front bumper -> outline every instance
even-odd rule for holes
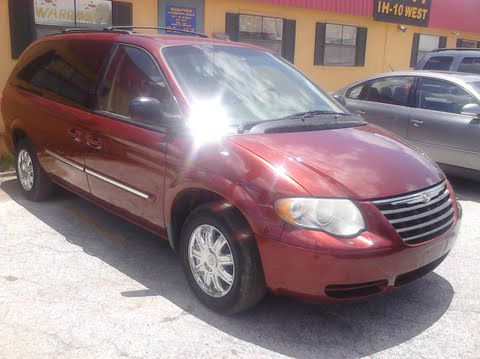
[[[359,236],[348,241],[335,239],[322,232],[304,230],[296,228],[286,228],[280,240],[260,235],[256,235],[267,284],[270,291],[276,294],[285,294],[308,300],[340,300],[360,298],[383,292],[408,283],[431,271],[443,260],[454,245],[460,227],[461,217],[461,209],[457,207],[455,221],[449,229],[433,239],[418,245],[408,245],[396,237],[395,231],[384,231],[366,232]],[[309,247],[303,243],[317,243]],[[378,225],[382,227],[387,223],[382,223]]]

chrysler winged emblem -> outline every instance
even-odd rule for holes
[[[426,204],[430,202],[431,198],[430,194],[428,193],[422,193],[421,198],[423,202],[424,203]]]

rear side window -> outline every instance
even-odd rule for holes
[[[367,101],[378,102],[388,104],[404,106],[408,106],[410,92],[414,81],[414,77],[388,77],[372,81],[366,94],[365,95]]]
[[[471,73],[480,74],[480,58],[470,57],[466,57],[468,58],[464,58],[459,66],[458,71],[460,72]]]
[[[120,45],[117,49],[112,59],[111,65],[106,74],[104,82],[100,91],[99,110],[101,110],[126,117],[129,117],[129,106],[132,100],[138,97],[148,97],[156,99],[163,103],[165,110],[173,114],[178,113],[178,105],[173,97],[163,76],[158,67],[151,56],[145,51],[135,47]],[[144,123],[147,125],[153,126],[158,125],[155,123]]]
[[[352,99],[361,99],[361,95],[363,90],[365,87],[364,83],[360,85],[356,86],[348,90],[346,94],[346,97]]]
[[[464,105],[469,104],[478,103],[473,97],[460,87],[452,83],[440,80],[423,78],[418,91],[418,107],[424,109],[449,113],[460,114]]]
[[[111,47],[111,43],[80,40],[74,40],[66,41],[53,41],[45,50],[26,63],[18,72],[16,78],[17,85],[27,85],[24,88],[39,91],[43,96],[58,102],[86,109],[90,107],[92,99],[94,95],[99,74],[103,63],[107,57]]]
[[[425,70],[433,70],[448,71],[453,61],[453,57],[449,56],[437,56],[430,58],[426,63],[423,68]]]

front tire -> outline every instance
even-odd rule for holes
[[[194,210],[188,217],[182,229],[180,252],[186,276],[190,286],[199,300],[209,308],[220,313],[229,315],[244,311],[257,304],[264,296],[266,292],[265,280],[256,241],[250,227],[237,210],[232,207],[216,203],[210,203],[201,206]]]
[[[38,159],[29,140],[24,139],[16,146],[16,166],[17,180],[21,191],[29,200],[36,201],[42,201],[47,199],[53,191],[54,186],[53,184],[41,168]]]

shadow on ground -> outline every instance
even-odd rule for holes
[[[447,310],[452,300],[454,292],[449,282],[439,275],[432,273],[411,285],[388,294],[365,301],[346,304],[309,304],[282,297],[267,296],[261,304],[247,313],[231,317],[224,317],[211,312],[198,303],[189,289],[176,255],[170,250],[167,242],[111,214],[80,198],[62,191],[51,200],[43,203],[35,203],[25,200],[19,191],[14,180],[1,183],[1,188],[7,195],[33,215],[64,236],[69,242],[82,248],[87,254],[97,257],[149,289],[120,293],[125,297],[162,296],[192,315],[232,336],[278,353],[296,357],[359,357],[379,352],[402,343],[418,335],[438,321]]]

